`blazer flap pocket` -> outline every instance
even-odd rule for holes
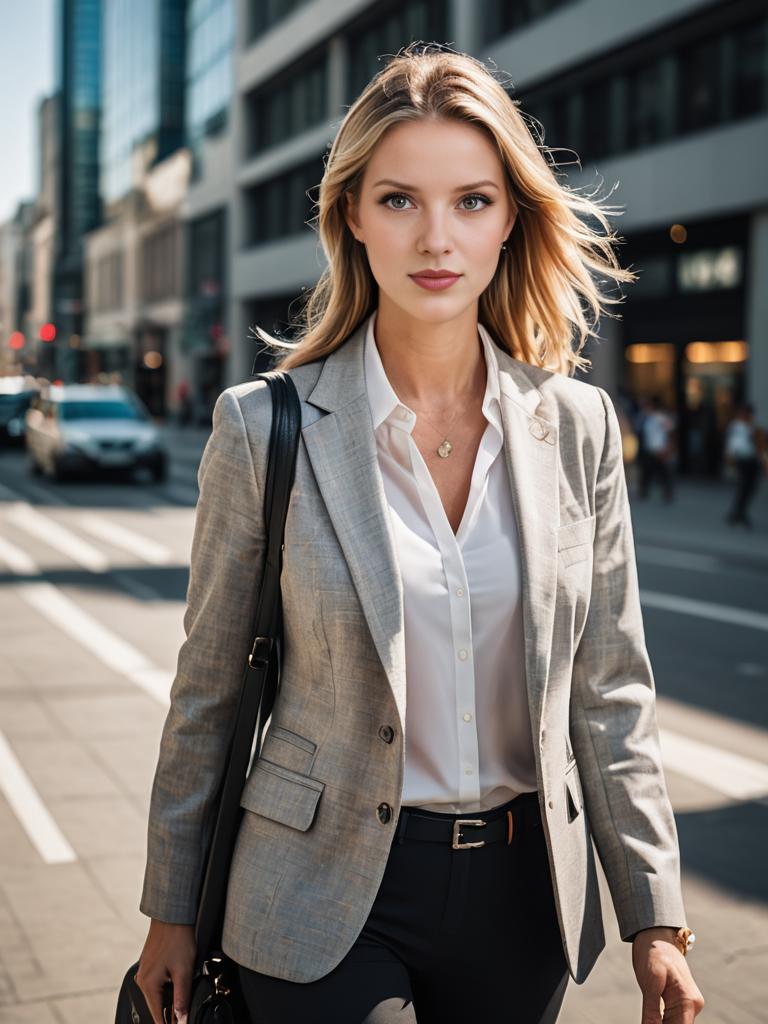
[[[240,805],[251,811],[301,831],[307,831],[313,822],[318,801],[325,787],[325,783],[266,760],[260,757],[253,765],[241,795]]]
[[[596,516],[593,515],[584,519],[563,524],[557,529],[557,547],[560,551],[587,543],[592,544],[594,535]]]

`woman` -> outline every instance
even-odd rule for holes
[[[506,1020],[523,1024],[556,1020],[569,976],[582,984],[605,944],[591,836],[604,863],[623,940],[631,942],[649,1023],[664,996],[668,1020],[691,1021],[704,1003],[674,938],[685,922],[676,831],[661,766],[651,670],[644,642],[618,420],[606,391],[569,377],[585,361],[571,345],[574,326],[581,346],[590,332],[582,307],[603,308],[590,269],[629,281],[612,254],[613,237],[596,234],[577,214],[607,222],[602,209],[561,186],[513,101],[480,62],[447,48],[412,45],[389,62],[350,108],[333,143],[320,189],[319,231],[329,263],[308,303],[306,332],[295,347],[258,333],[278,348],[302,398],[303,430],[286,530],[283,576],[285,648],[280,689],[263,747],[242,792],[244,814],[231,866],[222,947],[237,962],[253,1018],[264,1024]],[[151,800],[147,867],[140,909],[152,919],[137,980],[156,1009],[165,976],[171,976],[181,1020],[187,1003],[204,832],[247,652],[264,541],[263,486],[271,410],[266,384],[248,381],[220,395],[201,465],[185,629]]]

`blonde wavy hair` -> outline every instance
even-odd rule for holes
[[[314,218],[327,262],[316,285],[308,292],[294,341],[275,338],[257,326],[250,330],[275,354],[274,368],[285,370],[324,358],[340,346],[377,305],[378,286],[370,269],[365,250],[349,229],[344,215],[346,190],[357,200],[367,162],[386,132],[395,125],[420,120],[456,120],[477,126],[495,144],[504,167],[510,199],[520,209],[495,275],[479,298],[478,317],[501,347],[518,360],[570,376],[592,365],[580,352],[590,336],[598,338],[595,327],[602,313],[619,320],[606,306],[624,301],[601,293],[594,275],[605,275],[615,281],[633,282],[638,275],[620,267],[612,246],[623,241],[611,231],[607,215],[620,212],[559,182],[551,148],[544,146],[540,123],[522,112],[493,72],[472,56],[439,44],[418,42],[401,49],[370,82],[348,110],[329,149]],[[597,232],[588,221],[597,221],[606,233]]]

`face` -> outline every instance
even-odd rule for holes
[[[358,205],[347,192],[347,222],[354,236],[366,246],[369,265],[380,290],[380,301],[393,304],[402,313],[427,322],[446,322],[473,307],[496,273],[499,260],[509,258],[500,250],[514,224],[517,212],[507,190],[503,165],[493,145],[479,129],[459,121],[422,121],[400,124],[385,135],[373,153],[362,180]],[[412,278],[421,271],[444,269],[460,275],[450,287],[437,290],[426,289]]]

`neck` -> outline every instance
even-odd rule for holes
[[[484,395],[487,371],[475,314],[472,310],[467,316],[447,323],[433,324],[402,317],[393,312],[386,312],[379,306],[374,326],[374,337],[387,377],[402,403],[422,408],[446,409],[466,402],[476,395]]]

